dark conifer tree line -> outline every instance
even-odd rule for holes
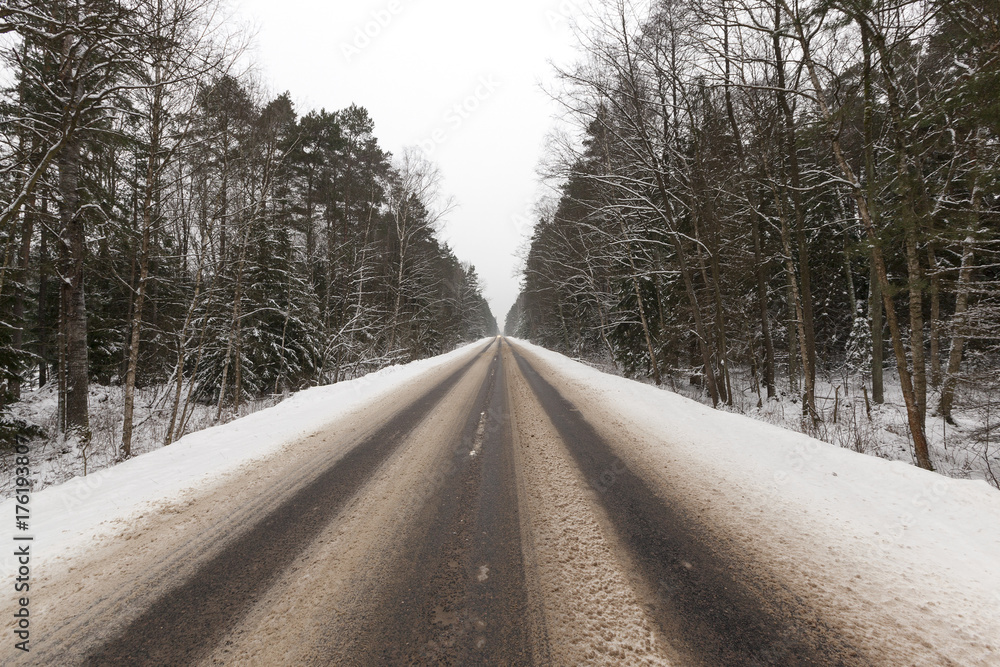
[[[628,375],[696,382],[715,406],[733,402],[736,394],[765,401],[781,393],[801,401],[805,424],[827,419],[817,407],[817,378],[847,372],[860,380],[868,401],[882,404],[890,380],[904,407],[916,462],[930,469],[925,426],[930,415],[952,422],[958,397],[990,402],[1000,394],[996,378],[1000,360],[1000,163],[1000,6],[986,0],[659,0],[646,6],[610,2],[582,34],[582,61],[563,73],[563,100],[583,140],[566,140],[552,166],[561,188],[557,205],[537,223],[526,258],[522,293],[507,319],[505,331],[575,355],[610,358]],[[988,418],[980,438],[987,443],[997,435]]]
[[[60,429],[88,437],[88,386],[93,382],[124,386],[124,426],[119,455],[130,456],[135,387],[170,385],[168,443],[182,434],[193,404],[211,403],[219,415],[249,399],[346,379],[392,364],[432,355],[495,332],[496,324],[483,297],[475,269],[463,263],[435,235],[443,213],[437,170],[416,152],[393,157],[379,145],[369,113],[361,106],[299,114],[286,94],[270,99],[248,77],[229,74],[240,37],[215,22],[215,7],[205,0],[8,0],[0,9],[0,209],[0,412],[29,388],[58,383]]]

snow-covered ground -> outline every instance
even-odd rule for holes
[[[874,404],[865,394],[864,381],[859,375],[828,373],[817,376],[817,409],[823,419],[817,425],[803,417],[801,400],[788,390],[788,382],[780,377],[778,383],[779,397],[769,400],[748,389],[752,383],[745,369],[733,368],[734,399],[732,405],[719,405],[720,410],[739,414],[809,435],[823,441],[851,450],[889,460],[916,463],[901,391],[896,374],[888,368],[885,373],[885,403]],[[953,411],[954,424],[947,424],[933,408],[939,402],[939,389],[929,388],[928,402],[931,408],[926,424],[929,448],[936,471],[949,477],[985,481],[1000,489],[1000,440],[993,431],[1000,432],[1000,397],[989,394],[989,388],[960,386]],[[710,400],[704,388],[667,374],[663,382],[669,390],[709,406]],[[578,359],[604,372],[618,374],[610,361]]]
[[[10,416],[41,428],[45,434],[28,441],[33,457],[32,480],[35,491],[101,470],[116,463],[119,457],[123,422],[124,387],[91,384],[89,391],[90,422],[92,438],[85,447],[77,437],[66,437],[58,432],[58,401],[56,384],[51,382],[42,388],[25,392],[21,400],[9,406]],[[167,385],[148,387],[136,391],[132,448],[133,457],[161,448],[166,437],[175,388]],[[274,396],[243,403],[237,413],[230,409],[224,409],[220,419],[216,421],[216,406],[203,403],[192,403],[188,406],[183,433],[192,433],[237,419],[277,404],[288,396]],[[0,459],[0,499],[13,496],[12,457],[3,455]],[[182,397],[187,395],[187,386]]]
[[[886,373],[885,402],[880,405],[867,402],[858,376],[845,379],[817,378],[817,407],[824,419],[815,426],[801,416],[801,402],[791,402],[786,396],[781,400],[765,401],[761,407],[747,402],[743,407],[735,406],[732,411],[787,428],[804,432],[826,442],[859,452],[890,460],[916,464],[901,390],[895,373]],[[981,392],[965,388],[953,411],[954,425],[950,425],[931,408],[926,423],[926,434],[932,460],[938,473],[953,478],[985,481],[1000,489],[1000,445],[985,434],[996,427],[997,416],[993,414],[990,424],[989,401],[998,397],[976,396]],[[930,407],[938,404],[939,392],[931,388],[928,398]]]
[[[190,489],[204,488],[250,462],[273,455],[289,444],[356,410],[432,370],[449,364],[484,345],[477,342],[444,355],[399,366],[392,366],[351,381],[306,390],[295,394],[279,404],[228,423],[189,434],[169,446],[158,448],[119,464],[34,492],[30,500],[30,534],[34,535],[37,548],[34,564],[38,565],[50,557],[65,556],[101,536],[115,532],[123,523],[153,507],[172,502]],[[11,544],[15,511],[13,499],[7,499],[0,504],[0,542]],[[37,469],[51,469],[51,463],[32,449],[31,458],[32,478]],[[2,558],[4,574],[15,571],[14,560],[8,555]]]
[[[551,351],[518,341],[560,381],[560,389],[612,441],[622,442],[622,458],[684,494],[716,525],[729,527],[733,540],[759,561],[768,562],[790,580],[806,581],[819,606],[857,626],[862,636],[866,619],[883,618],[874,628],[893,622],[910,641],[929,642],[958,665],[1000,665],[1000,492],[982,480],[954,479],[919,469],[909,463],[868,456],[744,416],[716,410],[675,393],[605,373]],[[912,664],[901,654],[898,664]]]

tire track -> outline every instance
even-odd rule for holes
[[[622,567],[618,544],[592,499],[593,492],[584,483],[559,435],[520,372],[505,345],[518,471],[518,486],[524,512],[522,522],[530,596],[543,625],[546,654],[534,664],[577,665],[621,665],[657,667],[695,664],[662,637],[656,622],[647,615],[641,593]]]
[[[218,639],[238,623],[248,609],[280,573],[284,565],[301,550],[331,521],[405,438],[495,343],[491,343],[471,360],[395,415],[383,426],[347,453],[334,464],[213,556],[186,581],[163,595],[112,639],[91,650],[84,662],[90,665],[119,664],[193,664],[210,653]]]
[[[763,600],[742,577],[739,563],[730,561],[678,504],[663,498],[628,468],[568,401],[511,347],[518,368],[551,421],[579,469],[589,481],[647,590],[656,592],[648,609],[672,643],[679,640],[708,665],[860,665],[868,663],[826,626],[813,610],[803,608],[781,595]]]
[[[393,570],[383,576],[378,596],[367,609],[358,610],[351,625],[360,629],[353,636],[336,638],[328,653],[340,664],[446,664],[509,665],[532,664],[532,639],[526,619],[527,606],[516,487],[502,359],[498,351],[460,435],[447,444],[446,462],[422,500],[421,510],[400,543]]]

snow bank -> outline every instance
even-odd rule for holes
[[[297,393],[280,404],[226,424],[189,434],[169,446],[136,457],[125,462],[32,494],[30,501],[30,531],[14,531],[15,501],[11,499],[0,503],[0,544],[12,545],[12,532],[34,536],[34,566],[56,556],[66,556],[72,551],[116,530],[116,525],[149,510],[149,506],[178,499],[185,491],[208,486],[247,463],[273,455],[292,442],[309,435],[366,404],[376,400],[430,371],[451,363],[482,347],[484,342],[476,342],[444,355],[399,366],[389,367],[355,380],[306,390]],[[15,562],[8,556],[3,558],[5,576],[15,570]]]

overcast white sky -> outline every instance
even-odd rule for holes
[[[451,245],[459,259],[474,263],[486,287],[485,294],[500,325],[518,292],[516,252],[530,230],[531,210],[539,192],[535,171],[542,154],[545,135],[553,127],[560,108],[539,87],[554,79],[548,60],[564,63],[573,59],[571,21],[576,5],[570,0],[507,0],[500,2],[452,0],[231,0],[238,16],[257,27],[254,58],[269,87],[276,93],[288,90],[300,113],[313,109],[337,110],[354,102],[368,109],[375,123],[375,133],[384,148],[398,154],[405,145],[424,145],[443,173],[443,192],[454,197],[457,207],[448,217],[440,237]]]

